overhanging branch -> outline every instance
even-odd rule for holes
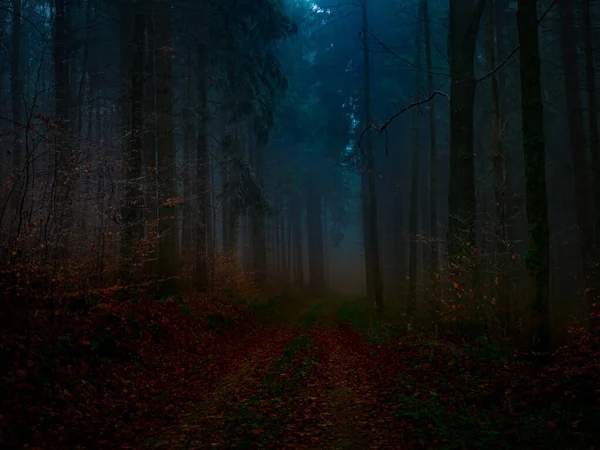
[[[416,101],[405,106],[400,110],[392,115],[387,121],[382,124],[378,126],[370,124],[365,131],[365,132],[372,128],[376,130],[378,135],[385,131],[388,126],[399,116],[410,109],[421,105],[429,102],[434,99],[435,96],[440,95],[450,100],[450,96],[446,93],[441,91],[435,91],[427,98],[422,100]]]

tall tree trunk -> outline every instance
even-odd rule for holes
[[[533,296],[534,348],[541,352],[548,351],[550,344],[549,311],[549,238],[546,181],[546,157],[542,95],[540,77],[540,59],[538,35],[537,0],[518,0],[517,20],[520,46],[520,67],[521,83],[523,144],[525,156],[526,190],[526,204],[528,225],[528,251],[526,255],[526,263]]]
[[[574,25],[573,2],[569,0],[557,0],[560,16],[560,26],[566,99],[569,131],[575,190],[575,201],[577,212],[578,223],[580,230],[580,248],[583,266],[583,271],[585,279],[586,297],[589,304],[593,303],[593,296],[590,289],[591,277],[591,251],[593,239],[593,222],[590,199],[590,187],[588,165],[586,160],[584,140],[584,126],[580,84],[578,76],[578,52],[576,38],[577,34]]]
[[[13,125],[14,129],[12,151],[13,168],[16,176],[20,172],[22,163],[23,154],[23,137],[21,132],[22,112],[22,101],[21,97],[22,91],[21,68],[21,11],[22,4],[21,0],[13,0],[12,26],[11,71],[11,92]]]
[[[272,220],[273,232],[273,252],[274,272],[276,280],[279,281],[281,280],[282,271],[281,246],[281,235],[280,218],[282,213],[278,195],[274,193],[273,196],[273,204],[277,212],[276,213]]]
[[[490,79],[491,85],[491,106],[492,152],[494,179],[494,196],[496,204],[495,245],[495,251],[499,253],[500,261],[498,283],[498,291],[499,303],[502,313],[501,321],[505,330],[510,327],[509,266],[509,257],[507,238],[506,218],[507,214],[506,197],[506,171],[503,145],[501,133],[500,98],[498,79],[493,75]],[[486,47],[487,67],[490,72],[496,67],[496,32],[494,16],[494,0],[488,0],[488,5],[486,11]]]
[[[413,108],[413,126],[411,144],[412,149],[411,156],[411,184],[409,226],[410,245],[409,250],[409,294],[407,304],[407,318],[410,324],[413,322],[416,309],[417,295],[417,271],[418,263],[417,232],[419,204],[419,165],[420,143],[419,123],[420,113],[419,108]],[[417,99],[421,92],[421,34],[420,30],[415,33],[415,68],[414,95]],[[419,22],[422,18],[423,12],[423,0],[419,4],[419,14],[417,15]]]
[[[407,294],[404,281],[406,278],[406,244],[404,224],[404,219],[406,211],[403,196],[402,189],[396,185],[393,202],[393,215],[394,219],[393,236],[394,255],[396,278],[394,289],[395,294],[398,298],[402,298]]]
[[[462,0],[450,0],[450,40],[449,44],[451,81],[450,161],[448,248],[450,257],[454,258],[463,254],[466,249],[466,243],[475,244],[475,216],[476,208],[475,185],[474,148],[473,136],[474,126],[474,105],[476,85],[474,71],[474,59],[477,37],[485,0],[468,1]]]
[[[592,157],[593,167],[593,192],[595,220],[595,231],[593,237],[594,256],[597,257],[600,247],[600,139],[598,127],[598,111],[595,78],[594,52],[592,36],[591,12],[590,7],[590,0],[582,0],[582,10],[584,41],[586,84],[588,96],[588,111],[590,152]],[[590,305],[590,301],[594,297],[598,298],[597,273],[592,275],[592,279],[594,283],[595,290],[592,295],[588,296],[588,308],[591,314],[595,298]],[[591,323],[592,329],[596,329],[598,324],[598,319],[591,318]]]
[[[257,209],[252,210],[252,234],[253,248],[254,276],[255,282],[260,286],[264,286],[267,281],[267,249],[265,223],[265,211]],[[253,159],[256,176],[256,182],[261,191],[261,195],[264,195],[264,178],[262,152],[258,144],[253,145],[254,151]]]
[[[308,173],[306,177],[306,200],[307,222],[308,248],[309,272],[309,286],[315,293],[323,292],[325,288],[324,259],[322,213],[322,194],[320,181],[317,175],[313,173]]]
[[[367,280],[367,291],[371,283],[372,293],[367,292],[370,299],[376,306],[380,313],[383,308],[383,296],[379,253],[378,230],[378,214],[375,175],[374,145],[372,131],[370,127],[372,122],[371,107],[371,90],[370,67],[369,34],[367,8],[367,0],[362,0],[361,6],[362,12],[364,71],[364,100],[365,124],[367,128],[367,136],[366,163],[364,168],[367,172],[362,178],[361,186],[363,199],[363,230],[366,230],[364,246],[365,250],[365,261]],[[365,175],[368,181],[368,189],[365,181]]]
[[[179,257],[179,239],[177,213],[176,160],[173,136],[171,76],[172,64],[170,26],[170,3],[166,0],[158,0],[156,11],[156,39],[157,43],[156,64],[157,75],[156,84],[157,137],[159,168],[159,227],[158,256],[157,269],[160,280],[159,295],[164,296],[177,293],[180,262]]]
[[[323,230],[324,252],[324,277],[326,289],[330,286],[330,278],[329,255],[329,235],[328,214],[328,210],[326,201],[324,199],[323,206]]]
[[[287,263],[286,246],[287,242],[286,239],[285,206],[283,197],[280,197],[280,214],[279,218],[280,234],[280,246],[281,268],[281,277],[283,284],[288,282],[288,272]]]
[[[293,280],[295,285],[300,286],[304,286],[303,254],[302,232],[301,217],[301,208],[298,193],[291,194],[290,203],[290,222],[293,246],[292,255],[293,253]]]
[[[183,122],[183,159],[184,163],[183,176],[183,188],[184,196],[182,206],[182,215],[181,250],[182,264],[186,272],[192,265],[195,259],[194,233],[195,229],[194,224],[194,210],[197,208],[192,199],[194,195],[192,188],[192,182],[194,181],[195,167],[192,162],[196,159],[194,154],[196,149],[192,142],[195,140],[196,123],[194,123],[193,107],[194,101],[193,102],[192,88],[193,72],[191,66],[183,68],[185,72],[184,85],[185,96],[182,102],[181,109],[181,119]],[[187,57],[190,62],[193,59],[189,48]]]
[[[208,232],[210,221],[209,213],[210,169],[207,128],[208,122],[207,99],[208,92],[207,73],[207,57],[203,43],[199,43],[197,47],[197,64],[198,72],[196,73],[197,81],[198,115],[198,128],[196,148],[196,202],[197,218],[195,230],[195,288],[202,292],[208,290],[209,285],[208,262]]]
[[[439,258],[438,254],[437,215],[437,138],[435,122],[436,118],[436,103],[434,97],[429,103],[429,133],[430,155],[430,206],[431,210],[430,219],[430,228],[431,250],[430,273],[432,277],[433,284],[435,285],[435,274],[438,269]],[[427,78],[428,94],[431,96],[434,90],[433,85],[433,73],[429,8],[429,0],[422,0],[424,30],[427,71]]]
[[[144,73],[144,28],[145,21],[143,5],[144,1],[140,0],[133,4],[133,38],[134,42],[132,55],[130,97],[131,115],[129,121],[131,128],[131,136],[124,149],[123,161],[125,169],[125,190],[121,207],[121,216],[124,226],[120,240],[120,277],[122,283],[129,283],[134,280],[132,271],[136,253],[136,246],[143,237],[143,226],[141,215],[142,196],[139,180],[141,172],[142,159],[143,115]]]
[[[154,278],[156,271],[156,262],[158,223],[157,146],[156,97],[156,60],[155,29],[153,9],[154,2],[144,0],[145,25],[144,34],[144,81],[143,104],[143,124],[142,161],[144,172],[144,196],[146,237],[150,243],[146,256],[147,260],[147,268],[150,278]]]
[[[68,148],[70,127],[69,121],[70,117],[69,72],[70,59],[69,48],[69,42],[70,36],[68,28],[69,24],[67,16],[71,6],[71,0],[56,0],[55,5],[54,40],[54,80],[56,85],[54,94],[55,108],[55,119],[58,123],[55,144],[54,165],[56,192],[53,202],[57,243],[55,257],[66,257],[69,235],[67,228],[69,223],[65,221],[69,214],[67,200],[71,184],[71,167],[70,148]]]

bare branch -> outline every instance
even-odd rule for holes
[[[405,106],[400,110],[392,115],[386,122],[379,126],[371,124],[367,127],[366,131],[372,128],[376,130],[378,135],[385,131],[388,126],[399,116],[408,110],[426,103],[430,102],[435,96],[440,95],[450,100],[450,96],[446,93],[441,91],[435,91],[427,98],[422,100],[416,101]]]
[[[478,83],[487,79],[493,76],[503,68],[512,58],[518,51],[521,45],[518,45],[513,48],[503,60],[492,70],[476,80],[475,83]],[[549,5],[543,12],[538,20],[538,26],[550,11],[551,11],[555,4],[555,1],[552,1]]]

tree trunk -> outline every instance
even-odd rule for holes
[[[323,230],[324,252],[324,274],[325,286],[328,287],[330,286],[330,278],[329,255],[329,234],[328,215],[328,211],[327,204],[324,200],[323,205]]]
[[[143,226],[141,214],[142,196],[139,181],[141,172],[142,158],[141,150],[143,131],[144,57],[144,26],[145,20],[143,6],[143,1],[137,1],[133,6],[133,36],[134,42],[132,55],[130,97],[131,115],[129,121],[131,128],[131,136],[124,149],[123,161],[125,169],[125,190],[121,208],[121,219],[124,227],[120,238],[120,278],[122,283],[129,283],[133,281],[132,271],[136,253],[136,246],[143,237]]]
[[[510,324],[510,304],[509,289],[510,285],[509,272],[509,255],[507,237],[506,219],[507,214],[506,197],[506,173],[504,153],[501,132],[500,101],[499,86],[497,77],[493,75],[490,79],[491,85],[491,104],[492,154],[494,178],[494,196],[496,204],[495,245],[495,251],[499,253],[500,258],[498,284],[498,303],[502,311],[501,320],[504,329],[508,331]],[[488,72],[496,68],[496,32],[494,16],[494,0],[489,0],[486,12],[486,55]]]
[[[66,258],[69,234],[68,229],[70,222],[64,220],[69,217],[69,205],[67,201],[71,185],[72,173],[69,143],[70,137],[70,112],[69,77],[70,72],[69,68],[71,60],[69,52],[69,23],[67,15],[70,11],[71,4],[70,0],[55,0],[54,46],[54,72],[55,90],[54,94],[55,108],[55,120],[58,122],[55,141],[54,166],[55,177],[53,181],[56,187],[53,203],[57,246],[56,244],[55,258]]]
[[[593,44],[590,4],[590,0],[582,0],[582,10],[584,41],[586,84],[588,96],[588,111],[590,152],[592,157],[593,167],[593,192],[595,220],[595,229],[593,240],[594,256],[597,257],[600,246],[600,139],[598,127],[598,113],[595,80],[594,51]],[[588,296],[588,310],[592,314],[595,301],[594,297],[598,298],[597,285],[597,274],[593,274],[592,279],[595,290],[592,295]],[[598,324],[598,319],[591,318],[591,325],[592,329],[596,329]]]
[[[525,158],[526,188],[526,202],[528,226],[528,250],[526,254],[526,263],[533,296],[533,305],[534,347],[537,351],[544,352],[548,350],[550,345],[549,310],[549,238],[546,181],[546,153],[544,137],[544,129],[543,108],[540,75],[540,60],[538,34],[537,0],[519,0],[518,6],[517,19],[520,47],[520,68],[521,82],[523,143]]]
[[[367,129],[367,136],[366,163],[364,168],[367,172],[368,190],[365,185],[364,177],[361,185],[363,198],[363,228],[366,232],[365,247],[365,261],[367,280],[367,292],[371,283],[372,293],[368,296],[374,303],[380,313],[383,308],[383,298],[378,239],[378,214],[375,175],[374,147],[372,131],[370,127],[372,122],[371,109],[371,92],[369,40],[369,33],[367,13],[367,0],[362,0],[361,7],[362,11],[364,71],[364,97],[365,125]]]
[[[22,112],[22,101],[21,97],[22,91],[21,68],[21,8],[22,4],[21,0],[13,0],[12,26],[11,71],[11,83],[12,115],[14,132],[13,137],[12,154],[13,170],[17,176],[21,169],[23,154],[23,147],[22,143],[23,137],[21,132]]]
[[[560,19],[561,42],[563,61],[564,75],[568,121],[575,190],[575,201],[577,212],[578,223],[580,230],[580,248],[583,266],[583,271],[585,279],[586,296],[589,306],[593,301],[593,296],[590,289],[591,277],[591,253],[593,238],[593,222],[590,199],[590,187],[588,165],[586,160],[584,140],[584,123],[580,84],[578,76],[578,52],[576,38],[577,34],[574,25],[573,2],[569,0],[558,0]]]
[[[474,126],[474,105],[476,86],[474,72],[474,57],[477,37],[485,0],[477,0],[476,4],[462,0],[450,0],[450,40],[449,44],[451,81],[450,160],[448,249],[450,257],[455,258],[465,253],[468,244],[475,245],[475,216],[476,208],[475,185],[474,148],[473,136]]]
[[[183,188],[184,196],[182,206],[182,215],[181,248],[182,266],[187,274],[194,262],[195,258],[194,233],[195,229],[194,225],[194,212],[197,208],[192,199],[194,195],[192,187],[192,183],[196,177],[194,177],[195,169],[193,162],[196,159],[194,154],[196,149],[194,145],[196,126],[193,119],[193,114],[194,104],[192,91],[193,73],[191,66],[184,68],[185,73],[184,86],[185,97],[183,99],[181,107],[181,119],[183,122],[183,159],[184,163],[183,176]],[[193,59],[190,50],[187,57],[190,62]]]
[[[154,278],[156,271],[157,232],[158,228],[157,177],[157,160],[156,97],[156,66],[154,17],[152,13],[151,2],[144,0],[145,7],[144,52],[144,83],[142,161],[144,172],[144,193],[146,238],[150,243],[146,250],[147,268],[150,278]]]
[[[292,252],[293,256],[293,280],[295,285],[300,286],[304,286],[303,255],[302,233],[301,216],[301,211],[299,198],[298,194],[295,193],[291,195],[290,202],[290,223],[292,236],[293,248]]]
[[[429,103],[429,133],[430,155],[430,228],[431,250],[430,274],[432,278],[432,282],[435,286],[435,278],[434,274],[438,271],[439,255],[438,257],[437,212],[437,138],[435,122],[436,118],[436,103],[434,97]],[[433,73],[430,24],[429,13],[429,0],[422,0],[423,4],[423,19],[424,27],[427,73],[428,94],[431,96],[434,90],[433,85]]]
[[[197,290],[201,292],[207,291],[209,287],[208,264],[208,232],[210,221],[208,205],[209,201],[210,181],[210,169],[207,127],[208,122],[207,99],[208,92],[207,73],[207,57],[205,51],[204,44],[199,43],[197,47],[197,83],[198,113],[196,153],[196,204],[197,218],[195,230],[195,285]]]
[[[252,212],[252,232],[253,250],[254,272],[254,280],[260,286],[264,286],[267,281],[267,251],[265,225],[265,211],[254,209]],[[253,157],[256,176],[256,182],[261,191],[261,195],[264,195],[264,181],[263,164],[261,148],[255,143]]]
[[[280,197],[280,214],[279,218],[280,234],[280,246],[281,268],[281,279],[283,283],[287,283],[289,276],[288,278],[288,274],[286,248],[287,240],[286,242],[285,209],[285,205],[283,197]]]
[[[158,201],[159,219],[158,232],[159,232],[157,269],[160,280],[159,295],[165,296],[177,293],[180,262],[179,257],[179,239],[177,213],[176,161],[173,137],[172,110],[172,90],[171,76],[172,56],[170,52],[171,45],[170,26],[170,3],[166,0],[158,0],[156,11],[156,39],[157,43],[156,64],[156,100],[157,122],[157,138],[159,169],[159,197]]]
[[[416,309],[417,297],[417,271],[418,263],[417,232],[419,204],[419,164],[420,142],[419,124],[420,112],[419,108],[413,108],[413,126],[411,144],[412,149],[411,156],[411,184],[409,226],[410,245],[409,250],[409,294],[407,304],[407,318],[410,324],[413,322]],[[419,31],[415,33],[415,68],[414,95],[417,99],[421,92],[421,34]],[[423,12],[423,0],[419,4],[419,9],[418,20],[421,20]]]
[[[306,177],[306,200],[307,222],[308,248],[309,272],[309,285],[312,291],[318,293],[325,291],[324,259],[322,213],[322,195],[320,181],[318,175],[309,172]]]

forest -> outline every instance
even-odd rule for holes
[[[600,57],[600,3],[587,0],[0,0],[0,447],[38,449],[253,449],[595,449],[600,443],[600,143],[597,61]]]

